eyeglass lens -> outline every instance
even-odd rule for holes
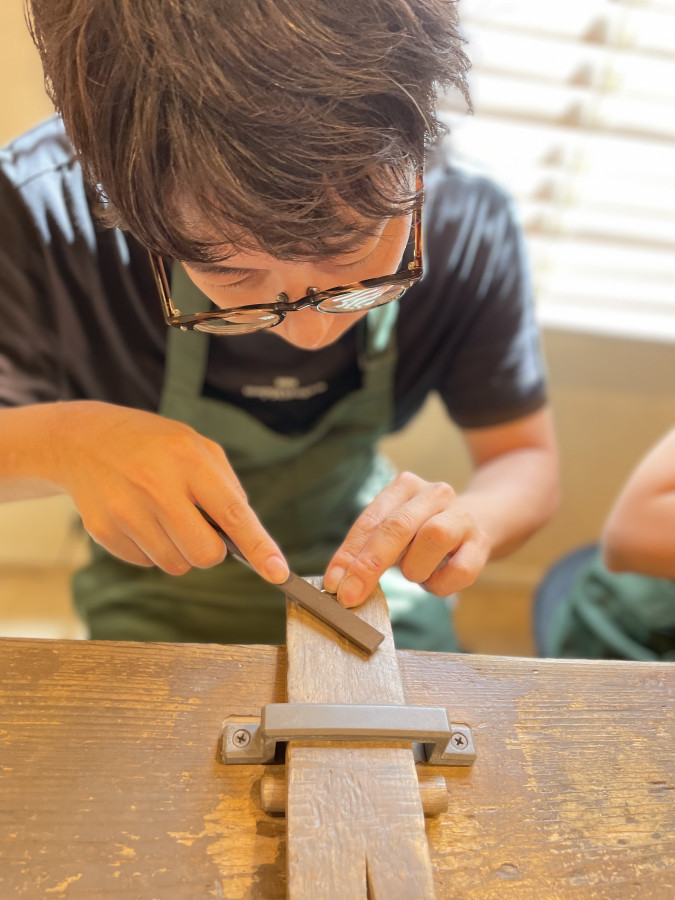
[[[399,298],[404,292],[406,287],[399,284],[395,285],[387,284],[333,296],[321,301],[317,307],[320,311],[330,313],[353,313],[379,306]]]

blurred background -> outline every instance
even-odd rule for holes
[[[453,151],[507,186],[518,201],[529,244],[563,468],[563,502],[555,519],[514,556],[489,564],[477,583],[460,597],[456,619],[461,642],[467,650],[512,655],[532,654],[530,613],[533,591],[549,565],[571,548],[596,539],[613,498],[640,457],[675,420],[675,0],[570,0],[557,4],[531,0],[460,0],[459,9],[470,45],[475,116],[467,117],[458,97],[443,97],[441,112],[451,126]],[[86,544],[77,527],[77,516],[66,497],[0,506],[0,636],[79,637],[83,633],[70,607],[68,584],[71,572],[86,559]],[[0,11],[0,145],[29,128],[52,111],[43,88],[41,69],[23,18],[23,0],[2,0]],[[469,472],[466,454],[438,399],[432,397],[409,429],[386,440],[384,448],[398,466],[461,488]]]

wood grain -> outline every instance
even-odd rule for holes
[[[288,889],[289,900],[382,900],[430,900],[434,897],[433,878],[413,755],[410,746],[338,742],[327,744],[290,742],[285,756],[288,792],[286,805]],[[305,610],[289,601],[287,607],[287,690],[288,702],[405,704],[385,598],[379,587],[355,613],[386,636],[372,657],[354,650],[343,637],[336,641],[334,633]]]
[[[264,703],[285,701],[285,648],[4,639],[0,643],[0,897],[4,900],[205,900],[282,900],[286,895],[285,820],[266,815],[259,806],[262,767],[224,767],[219,760],[219,736],[226,716],[256,716]],[[426,822],[438,898],[482,900],[669,900],[675,896],[675,667],[670,664],[561,661],[400,652],[398,658],[407,703],[447,707],[452,720],[472,725],[478,756],[472,768],[445,770],[451,795],[447,813]]]

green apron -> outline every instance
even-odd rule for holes
[[[356,326],[362,385],[329,408],[311,428],[297,436],[277,433],[237,406],[202,396],[210,339],[207,334],[169,329],[165,375],[159,413],[183,422],[222,446],[261,522],[281,547],[291,568],[302,575],[322,573],[359,512],[392,477],[392,470],[374,451],[376,440],[389,431],[393,416],[393,388],[396,359],[395,324],[398,308],[394,303],[373,310]],[[156,568],[134,567],[114,557],[92,542],[93,561],[73,578],[75,604],[93,639],[283,644],[285,639],[285,603],[282,593],[230,558],[210,569],[192,569],[182,577],[171,576]],[[450,651],[456,649],[447,603],[408,581],[394,568],[380,581],[389,601],[395,637],[399,647]],[[208,308],[208,299],[194,286],[180,266],[174,265],[171,289],[181,310]]]
[[[675,661],[675,583],[670,580],[629,573],[613,573],[606,569],[599,553],[580,573],[569,593],[558,607],[546,640],[545,655],[552,657],[657,661]]]

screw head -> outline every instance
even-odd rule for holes
[[[250,734],[248,730],[244,729],[239,729],[234,733],[232,737],[232,741],[235,746],[243,748],[243,747],[247,746],[250,741]]]
[[[452,745],[457,749],[465,749],[468,745],[468,741],[465,735],[460,732],[457,732],[452,735],[451,740]]]

